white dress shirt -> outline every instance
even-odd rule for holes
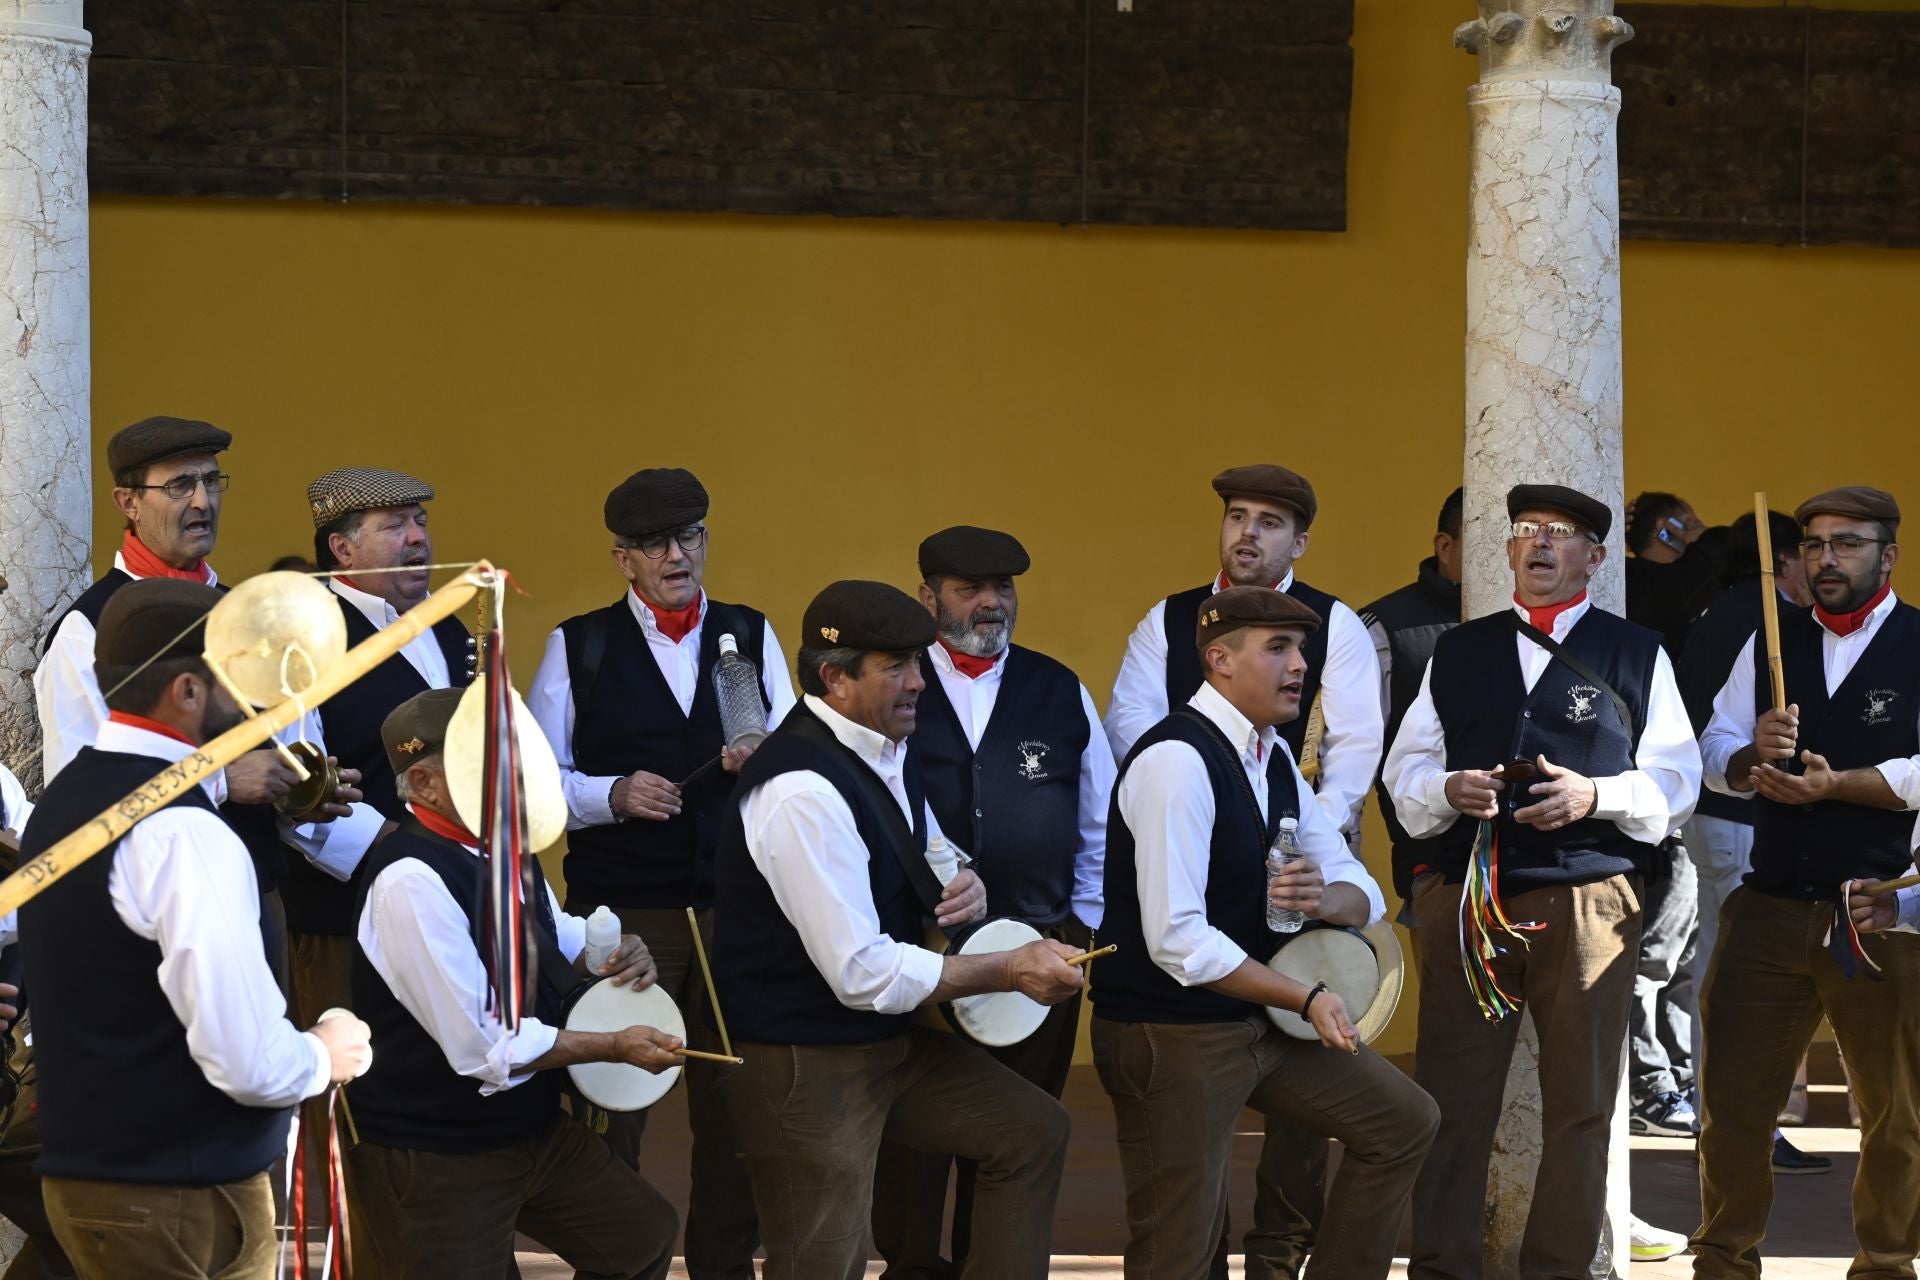
[[[1357,842],[1361,809],[1379,767],[1384,733],[1379,670],[1372,639],[1354,610],[1336,601],[1327,620],[1327,653],[1319,684],[1326,729],[1319,750],[1320,772],[1316,803],[1337,828]],[[1165,599],[1154,606],[1132,632],[1113,690],[1105,725],[1115,760],[1122,759],[1140,737],[1167,715]],[[1291,570],[1276,589],[1285,591],[1295,580]],[[1300,715],[1309,715],[1312,708],[1302,705]]]
[[[1105,827],[1116,767],[1096,709],[1083,683],[1078,690],[1089,730],[1088,744],[1081,758],[1078,797],[1078,836],[1074,864],[1073,913],[1084,925],[1097,930],[1103,920],[1104,890]],[[975,679],[956,668],[947,649],[937,642],[927,651],[942,688],[972,749],[977,750],[997,702],[1007,660],[1004,650],[989,669]]]
[[[450,688],[452,683],[445,654],[432,630],[428,629],[407,643],[400,652],[431,690]],[[398,620],[401,615],[389,601],[351,585],[340,577],[325,579],[330,590],[357,609],[377,631]]]
[[[4,808],[3,829],[10,831],[17,837],[23,832],[34,807],[17,778],[4,764],[0,764],[0,802]],[[9,912],[0,917],[0,950],[11,944],[17,939],[17,912]]]
[[[436,872],[419,858],[401,858],[388,865],[371,883],[357,927],[357,942],[398,1001],[440,1046],[453,1070],[478,1082],[482,1097],[519,1085],[534,1074],[529,1065],[552,1050],[560,1029],[528,1015],[510,1034],[488,1007],[489,978],[473,937],[473,924]],[[564,913],[544,877],[541,884],[554,920],[561,953],[570,964],[577,958],[585,944],[586,920]],[[479,861],[478,847],[464,846]]]
[[[1143,933],[1153,961],[1184,986],[1199,986],[1226,978],[1247,958],[1246,952],[1207,920],[1205,897],[1216,808],[1204,759],[1185,742],[1167,740],[1142,751],[1118,784],[1118,805],[1135,842],[1135,867]],[[1269,813],[1267,770],[1273,751],[1284,751],[1294,773],[1297,792],[1303,798],[1310,793],[1287,747],[1271,727],[1259,730],[1211,685],[1204,683],[1188,704],[1207,717],[1235,745],[1264,817]],[[1318,805],[1302,804],[1296,838],[1301,848],[1321,869],[1325,882],[1353,884],[1366,894],[1369,925],[1382,919],[1386,905],[1377,883],[1352,854],[1337,827]]]
[[[568,830],[620,822],[611,810],[610,791],[621,778],[588,775],[574,770],[573,736],[576,718],[563,629],[556,628],[550,635],[526,703],[553,748],[560,767],[568,812]],[[707,616],[707,596],[700,593],[700,621],[676,643],[660,630],[650,607],[630,588],[625,599],[646,639],[649,651],[684,714],[690,715],[698,681],[702,634]],[[770,621],[763,626],[763,644],[758,667],[771,703],[768,726],[777,726],[794,704],[795,699],[786,661]]]
[[[1700,753],[1666,652],[1658,649],[1640,739],[1634,757],[1635,768],[1619,775],[1594,779],[1597,803],[1590,817],[1614,822],[1624,835],[1643,844],[1658,844],[1688,820],[1697,801],[1701,774]],[[1383,778],[1403,827],[1416,839],[1440,835],[1462,817],[1448,802],[1445,734],[1430,689],[1432,663],[1430,659],[1417,696],[1409,708],[1387,757]],[[1553,658],[1551,652],[1517,631],[1514,637],[1525,686],[1530,692]],[[1584,600],[1556,615],[1550,635],[1561,643],[1592,606]],[[1473,767],[1491,769],[1505,761],[1490,760]],[[1516,602],[1514,611],[1525,619],[1527,610]]]
[[[264,951],[259,887],[247,849],[222,819],[197,807],[175,804],[140,821],[119,842],[108,879],[109,896],[118,918],[136,935],[155,942],[163,955],[156,974],[163,992],[185,1030],[189,1051],[211,1085],[245,1106],[285,1107],[323,1092],[331,1078],[328,1053],[317,1037],[294,1029]],[[108,721],[101,725],[94,740],[99,749],[180,762],[198,748],[135,726]],[[200,783],[211,799],[216,777]]]
[[[793,924],[810,959],[844,1006],[888,1015],[908,1013],[926,1001],[940,983],[944,964],[942,956],[915,944],[897,942],[882,931],[871,893],[869,858],[891,856],[887,851],[869,851],[847,802],[825,777],[808,769],[781,774],[749,791],[741,801],[748,851],[784,915]],[[912,816],[903,781],[907,742],[896,743],[840,715],[820,699],[808,694],[803,701],[837,739],[876,773],[911,824]],[[930,843],[941,834],[930,808],[925,813]]]

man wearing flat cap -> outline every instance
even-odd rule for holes
[[[935,620],[937,635],[919,658],[923,689],[910,748],[924,775],[926,798],[942,830],[967,850],[986,887],[988,916],[1018,918],[1078,950],[1088,948],[1101,920],[1104,832],[1115,765],[1089,693],[1069,667],[1012,641],[1018,614],[1016,581],[1031,565],[1027,550],[1009,533],[957,525],[929,536],[919,545],[920,601]],[[944,1155],[917,1158],[895,1143],[884,1149],[874,1233],[891,1280],[946,1274],[939,1245],[950,1160]],[[988,1050],[994,1057],[1056,1098],[1064,1091],[1078,1030],[1080,1000],[1055,1005],[1038,1031],[1016,1045]],[[971,1163],[962,1162],[956,1182],[952,1249],[956,1261],[969,1250],[975,1178]]]
[[[1384,899],[1329,817],[1316,804],[1278,727],[1299,716],[1307,674],[1306,641],[1323,623],[1304,602],[1266,586],[1245,586],[1213,594],[1197,610],[1194,643],[1205,674],[1199,690],[1139,739],[1120,767],[1107,825],[1106,904],[1101,939],[1119,949],[1101,962],[1092,988],[1094,1065],[1114,1105],[1126,1199],[1128,1275],[1204,1276],[1216,1252],[1226,1215],[1229,1157],[1239,1114],[1247,1105],[1288,1126],[1344,1142],[1345,1154],[1329,1192],[1312,1274],[1381,1280],[1391,1267],[1394,1239],[1436,1122],[1433,1104],[1404,1074],[1362,1044],[1341,997],[1321,984],[1310,989],[1267,967],[1282,937],[1267,924],[1270,906],[1336,925],[1360,928],[1383,918]],[[1267,854],[1289,819],[1305,858],[1269,878]],[[1317,1040],[1293,1039],[1274,1026],[1269,1007],[1306,1017]]]
[[[1082,970],[1065,962],[1076,950],[1049,938],[993,955],[941,954],[920,945],[928,916],[948,928],[983,916],[987,895],[944,838],[907,739],[917,724],[922,651],[937,639],[935,623],[921,603],[885,583],[842,581],[816,595],[804,616],[798,671],[804,697],[741,770],[739,802],[729,807],[716,860],[714,962],[716,986],[743,1065],[721,1081],[750,1173],[766,1253],[765,1280],[852,1280],[864,1274],[877,1158],[883,1134],[914,1149],[978,1161],[980,1176],[972,1247],[958,1275],[999,1280],[1042,1280],[1048,1273],[1053,1210],[1065,1161],[1068,1120],[1062,1105],[964,1039],[914,1023],[914,1010],[977,993],[1019,991],[1049,1007],[1071,1000],[1081,991]]]
[[[1824,1013],[1841,1047],[1860,1112],[1860,1167],[1852,1202],[1857,1251],[1850,1275],[1905,1276],[1920,1249],[1920,1105],[1920,891],[1868,895],[1863,886],[1909,874],[1914,862],[1915,810],[1920,808],[1920,613],[1892,592],[1900,511],[1892,494],[1852,485],[1810,498],[1794,512],[1803,532],[1798,548],[1815,598],[1813,609],[1780,618],[1780,654],[1786,706],[1776,708],[1765,644],[1755,635],[1736,658],[1700,743],[1709,787],[1751,802],[1754,820],[1750,870],[1723,908],[1701,1003],[1703,1026],[1701,1173],[1703,1222],[1693,1241],[1700,1278],[1759,1276],[1760,1248],[1773,1198],[1770,1165],[1774,1120],[1788,1100],[1795,1069]]]
[[[604,1034],[562,1028],[565,989],[590,976],[643,987],[653,981],[654,965],[639,937],[628,934],[593,976],[584,967],[585,919],[560,910],[536,857],[531,857],[533,930],[541,961],[529,968],[535,1008],[509,1033],[488,1008],[489,979],[482,953],[482,854],[451,802],[443,748],[462,690],[442,688],[413,695],[384,718],[380,735],[406,816],[373,850],[357,878],[356,943],[352,972],[353,1008],[369,1021],[382,1051],[351,1093],[358,1142],[348,1151],[354,1206],[354,1274],[378,1280],[431,1276],[496,1276],[512,1273],[515,1231],[527,1233],[587,1276],[658,1280],[668,1273],[678,1225],[670,1203],[609,1147],[562,1112],[560,1069],[575,1063],[620,1062],[655,1072],[681,1064],[679,1038],[644,1025]]]
[[[1519,485],[1508,493],[1514,607],[1466,622],[1441,637],[1389,753],[1382,778],[1408,834],[1433,841],[1410,886],[1421,975],[1416,1077],[1441,1107],[1441,1130],[1415,1192],[1410,1274],[1423,1280],[1480,1275],[1483,1255],[1482,1223],[1489,1158],[1523,1003],[1540,1029],[1542,1157],[1518,1264],[1524,1276],[1584,1276],[1601,1238],[1608,1131],[1619,1082],[1639,943],[1644,877],[1655,848],[1686,820],[1697,798],[1701,759],[1660,636],[1592,605],[1586,590],[1603,559],[1612,512],[1589,495],[1559,485]]]
[[[273,942],[248,850],[216,812],[217,772],[134,826],[123,837],[51,884],[20,910],[20,944],[32,984],[43,1190],[55,1232],[81,1277],[271,1277],[276,1260],[272,1194],[266,1170],[285,1153],[293,1105],[366,1069],[368,1026],[355,1017],[336,1018],[301,1033],[289,1019],[267,957]],[[207,670],[201,621],[219,596],[205,583],[152,578],[124,585],[93,618],[95,666],[107,694],[105,721],[48,786],[22,838],[22,857],[35,857],[242,720],[243,712]]]
[[[569,810],[568,850],[564,866],[569,910],[585,916],[601,904],[614,909],[625,930],[645,937],[660,968],[660,986],[680,1002],[698,1041],[705,1025],[694,1006],[703,998],[685,909],[710,910],[714,848],[745,752],[727,749],[713,676],[725,643],[756,664],[769,725],[779,722],[794,702],[785,656],[765,615],[747,606],[713,600],[702,588],[709,550],[708,493],[690,471],[652,467],[629,476],[608,495],[604,512],[614,561],[629,587],[614,604],[567,620],[550,635],[528,705],[556,751]],[[688,1076],[694,1194],[687,1227],[687,1263],[693,1280],[750,1279],[757,1240],[746,1177],[707,1072]],[[623,1158],[636,1161],[646,1112],[592,1119]]]

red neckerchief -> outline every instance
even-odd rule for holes
[[[997,661],[996,657],[980,657],[957,650],[941,637],[938,642],[947,652],[954,668],[970,679],[977,679],[991,670]]]
[[[1890,583],[1883,585],[1876,594],[1859,608],[1848,613],[1838,614],[1830,612],[1816,603],[1815,612],[1822,625],[1833,634],[1843,637],[1852,634],[1863,626],[1870,615],[1886,598],[1890,591]]]
[[[480,843],[479,838],[467,830],[463,825],[417,803],[409,803],[409,809],[419,822],[432,833],[469,847],[478,848]]]
[[[659,630],[671,641],[677,644],[699,623],[701,616],[701,599],[697,596],[691,604],[680,610],[664,610],[641,597],[636,590],[635,596],[652,614]]]
[[[109,721],[156,734],[168,738],[197,749],[199,745],[171,726],[153,719],[128,712],[113,710],[108,715]]]
[[[1224,570],[1216,578],[1214,588],[1215,594],[1228,589],[1231,585]],[[1273,590],[1281,590],[1282,582],[1277,582],[1271,585]]]
[[[343,585],[366,594],[373,594],[345,574],[335,574],[335,580]]]
[[[212,584],[213,575],[204,558],[189,569],[179,569],[167,563],[137,538],[133,530],[129,529],[123,533],[121,555],[127,567],[127,571],[137,578],[170,578]]]
[[[1560,615],[1587,600],[1589,594],[1583,589],[1576,597],[1556,604],[1539,607],[1525,605],[1515,594],[1514,603],[1525,609],[1531,624],[1538,630],[1550,636],[1553,632],[1554,623]]]

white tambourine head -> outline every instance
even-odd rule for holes
[[[256,707],[268,707],[304,693],[346,652],[346,629],[338,598],[313,576],[282,570],[255,575],[227,592],[209,613],[205,630],[205,656],[219,665],[244,696]]]
[[[514,717],[522,775],[522,793],[528,826],[528,848],[535,853],[548,848],[564,835],[567,813],[557,762],[552,748],[517,692],[510,691],[514,706]],[[486,720],[486,678],[481,676],[466,690],[449,723],[443,757],[454,809],[471,831],[480,832],[483,821],[484,771]]]

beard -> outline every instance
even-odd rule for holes
[[[1006,649],[1010,641],[1014,618],[1011,609],[978,609],[966,620],[958,619],[941,603],[936,605],[936,626],[939,634],[951,648],[974,657],[985,658],[996,657]],[[982,623],[999,625],[980,629]]]

